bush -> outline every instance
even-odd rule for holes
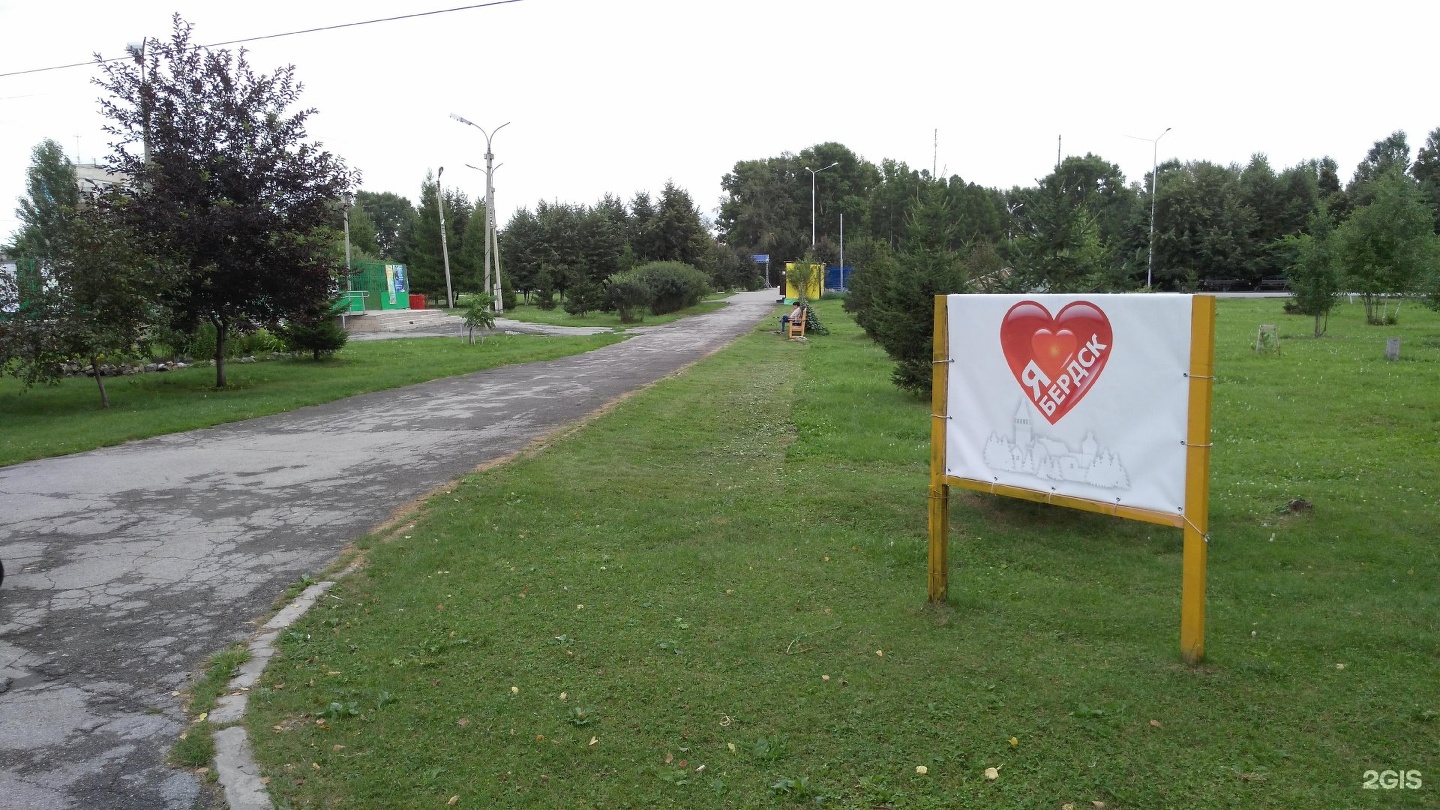
[[[709,281],[705,274],[693,266],[679,262],[653,262],[641,266],[632,271],[650,290],[650,309],[652,314],[661,315],[681,310],[699,303],[702,298],[710,292]]]
[[[645,279],[636,271],[627,271],[610,277],[606,299],[607,305],[618,311],[621,323],[635,323],[643,320],[643,310],[651,305],[653,295]]]
[[[345,346],[348,340],[348,334],[334,319],[323,319],[312,323],[294,322],[285,325],[281,331],[281,339],[288,350],[295,352],[311,352],[314,360],[318,361],[331,355]]]
[[[232,341],[227,354],[231,356],[250,356],[270,353],[282,349],[282,343],[274,334],[263,328],[248,334],[242,335]]]
[[[582,317],[591,311],[599,309],[603,305],[605,297],[605,291],[598,285],[590,281],[585,281],[574,286],[569,290],[564,305],[564,309],[568,314],[578,317]]]

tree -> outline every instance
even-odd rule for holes
[[[377,232],[373,221],[364,206],[352,205],[348,213],[349,229],[349,236],[352,253],[352,257],[357,255],[368,258],[380,258],[380,250],[377,239]]]
[[[31,164],[26,173],[27,195],[20,199],[16,214],[22,224],[13,246],[16,255],[45,260],[51,257],[55,243],[65,232],[79,204],[79,194],[75,170],[57,142],[48,139],[33,147]]]
[[[335,201],[354,185],[355,175],[337,158],[306,139],[305,123],[315,110],[289,111],[301,93],[291,66],[267,75],[254,73],[243,51],[211,50],[190,44],[191,26],[176,15],[172,37],[147,50],[144,70],[129,61],[97,61],[104,77],[96,81],[110,95],[102,100],[107,132],[118,139],[106,163],[110,171],[132,179],[122,192],[129,200],[118,208],[155,253],[178,272],[163,297],[176,327],[192,331],[203,321],[213,324],[217,333],[215,360],[217,388],[225,385],[226,336],[279,323],[333,300],[340,268],[333,254],[335,235],[328,226]]]
[[[1333,256],[1347,288],[1363,295],[1368,323],[1383,322],[1374,309],[1382,296],[1412,292],[1429,276],[1440,261],[1440,239],[1434,232],[1434,215],[1413,180],[1395,169],[1371,181],[1372,202],[1356,209],[1336,230],[1333,236]]]
[[[1330,241],[1332,229],[1328,215],[1322,210],[1314,214],[1308,227],[1308,232],[1285,237],[1286,246],[1294,256],[1288,270],[1287,277],[1293,296],[1294,311],[1314,317],[1314,336],[1318,338],[1324,333],[1329,312],[1338,300],[1340,293],[1340,277],[1333,257]]]
[[[364,209],[374,224],[378,253],[383,259],[403,262],[405,258],[403,254],[404,241],[418,215],[414,207],[408,199],[390,192],[377,193],[360,190],[356,195],[357,206]]]
[[[462,237],[464,229],[470,218],[470,203],[463,193],[450,189],[445,190],[445,237],[442,242],[440,230],[440,212],[437,201],[440,197],[441,186],[436,177],[428,173],[421,187],[420,206],[404,240],[405,263],[409,272],[410,290],[418,294],[443,296],[446,292],[445,270],[448,250],[452,287],[456,279],[466,277]]]
[[[1244,277],[1252,283],[1259,279],[1252,276],[1257,253],[1253,236],[1256,231],[1255,214],[1244,202],[1239,183],[1239,167],[1226,167],[1203,161],[1195,161],[1165,172],[1156,201],[1155,278],[1174,286],[1190,279]]]
[[[110,406],[101,368],[106,357],[132,353],[154,316],[152,301],[169,281],[115,209],[127,202],[114,191],[106,200],[96,200],[72,212],[66,211],[46,230],[47,262],[36,266],[21,298],[18,278],[0,279],[0,311],[13,311],[13,315],[0,325],[0,368],[7,368],[28,387],[38,382],[55,382],[62,374],[60,365],[77,359],[89,364],[93,370],[103,409]]]
[[[1412,175],[1419,184],[1422,194],[1434,212],[1436,217],[1435,232],[1440,235],[1440,128],[1436,128],[1428,136],[1425,144],[1417,153],[1416,158],[1411,168]]]

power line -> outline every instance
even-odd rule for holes
[[[363,21],[340,24],[214,43],[198,47],[216,47],[340,29],[378,23],[382,23],[476,9],[520,2],[522,0],[494,0],[488,2],[452,8]],[[0,78],[60,70],[94,65],[98,62],[94,60],[85,62],[1,73]],[[126,61],[131,56],[97,60],[99,63]]]

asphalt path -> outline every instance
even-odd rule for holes
[[[198,775],[165,765],[167,752],[187,725],[179,696],[208,656],[252,634],[259,619],[290,584],[329,565],[350,541],[384,523],[397,508],[489,461],[493,462],[714,351],[776,313],[773,290],[737,295],[721,310],[652,329],[616,345],[555,361],[513,366],[357,397],[277,415],[0,469],[0,552],[7,574],[0,592],[0,809],[28,810],[75,807],[143,810],[193,808],[203,799]]]

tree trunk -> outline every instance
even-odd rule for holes
[[[1323,333],[1322,324],[1322,313],[1318,313],[1315,315],[1314,328],[1314,337],[1317,338],[1321,337]]]
[[[98,357],[92,357],[92,361],[91,366],[95,373],[95,377],[101,398],[102,408],[107,410],[110,406],[107,393],[100,370],[100,365]]]
[[[227,385],[225,371],[226,336],[228,331],[226,322],[221,319],[212,319],[212,323],[216,328],[216,346],[214,359],[216,371],[216,388],[223,388]]]

